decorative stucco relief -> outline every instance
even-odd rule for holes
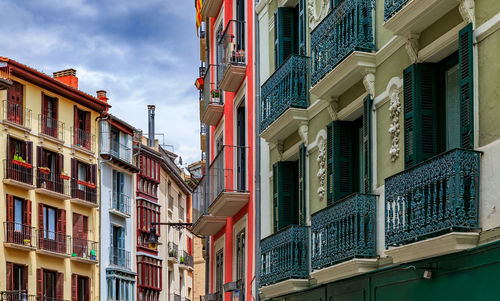
[[[399,118],[401,111],[401,102],[399,98],[399,89],[394,88],[390,94],[390,100],[389,107],[391,123],[390,125],[389,132],[391,136],[391,147],[389,151],[390,156],[393,163],[399,158],[400,148],[399,143],[400,127]]]
[[[308,5],[307,5],[309,17],[309,26],[310,30],[312,30],[325,18],[329,11],[330,4],[330,0],[308,0]]]
[[[319,183],[317,192],[319,200],[321,201],[324,199],[326,191],[325,187],[326,171],[326,145],[324,137],[320,137],[318,141],[318,157],[317,155],[318,170],[317,174],[318,180]]]

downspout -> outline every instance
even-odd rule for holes
[[[259,295],[260,277],[260,248],[261,226],[261,189],[260,185],[261,181],[260,172],[261,157],[260,128],[260,52],[259,25],[258,15],[256,9],[256,7],[259,1],[257,0],[254,6],[254,22],[255,26],[254,30],[256,39],[255,40],[255,62],[254,60],[255,68],[255,83],[254,87],[255,93],[255,139],[256,166],[255,181],[255,245],[255,277],[256,293],[253,300],[259,301],[260,299]]]

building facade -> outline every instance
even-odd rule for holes
[[[139,171],[133,158],[133,140],[136,135],[137,130],[122,120],[108,113],[100,122],[100,132],[99,139],[101,194],[100,210],[101,218],[101,240],[100,249],[102,249],[100,267],[100,283],[102,300],[116,300],[131,301],[136,300],[136,274],[135,255],[136,229],[134,224],[136,220],[134,215],[136,174]]]
[[[255,273],[254,224],[255,184],[254,180],[255,134],[254,44],[254,1],[234,0],[205,0],[199,8],[204,23],[201,29],[200,38],[202,64],[198,81],[200,90],[200,118],[202,123],[201,140],[206,144],[201,147],[206,160],[205,173],[193,195],[193,233],[206,237],[206,255],[205,300],[252,300],[256,294],[254,278]]]
[[[94,97],[78,90],[78,80],[74,68],[57,72],[51,77],[16,61],[0,57],[0,79],[2,107],[1,114],[2,129],[1,140],[4,147],[1,152],[2,159],[3,179],[0,194],[1,218],[3,229],[0,235],[3,244],[0,250],[1,270],[6,272],[6,277],[0,280],[0,294],[10,300],[26,300],[30,298],[57,300],[99,300],[99,257],[100,225],[98,205],[100,183],[97,171],[98,157],[96,139],[98,132],[98,119],[108,110],[107,100],[99,95]]]
[[[261,184],[262,188],[259,275],[259,291],[261,300],[495,300],[498,294],[493,279],[500,269],[495,259],[500,251],[497,187],[500,147],[498,89],[494,79],[500,72],[494,53],[500,44],[500,3],[488,0],[463,1],[373,0],[315,1],[309,0],[287,1],[270,0],[257,3],[260,89]],[[465,279],[475,279],[473,286]]]

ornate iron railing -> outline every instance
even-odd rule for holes
[[[410,0],[385,0],[384,3],[384,21],[386,22],[393,16],[403,8]]]
[[[204,176],[200,181],[194,191],[192,195],[192,216],[194,224],[203,214],[205,214],[207,208],[206,204],[207,204],[206,200],[208,195],[207,193],[207,189],[206,182],[207,177]]]
[[[182,257],[180,259],[180,263],[188,266],[193,267],[194,265],[193,256],[188,253],[189,252],[183,251]]]
[[[82,258],[85,259],[97,261],[98,255],[98,243],[84,238],[80,238],[74,237],[72,239],[72,257]]]
[[[311,265],[313,270],[327,267],[352,258],[362,258],[371,257],[376,255],[376,195],[354,194],[338,202],[333,205],[311,215]]]
[[[262,96],[261,111],[261,124],[260,131],[264,130],[288,109],[292,107],[299,108],[307,108],[309,104],[309,83],[308,78],[310,61],[308,57],[293,54],[289,56],[285,61],[271,76],[262,86],[261,91]]]
[[[309,227],[296,225],[291,225],[266,238],[261,241],[261,267],[260,271],[261,275],[260,281],[260,285],[264,286],[290,279],[304,279],[309,277],[308,251],[309,233]]]
[[[4,238],[6,243],[10,243],[14,244],[21,245],[28,247],[35,247],[35,241],[34,228],[29,225],[12,222],[4,222],[4,228],[5,234]]]
[[[89,183],[76,179],[72,178],[74,179],[71,179],[71,197],[77,199],[83,200],[92,203],[97,204],[97,189],[94,182],[89,184]]]
[[[66,175],[53,172],[47,167],[37,167],[37,175],[36,182],[37,188],[41,188],[45,189],[69,196],[70,194],[69,179]]]
[[[177,258],[178,254],[178,245],[172,242],[169,242],[168,245],[168,253],[169,257],[172,257]]]
[[[31,109],[29,109],[20,104],[15,103],[5,100],[3,102],[3,119],[12,123],[17,124],[21,126],[26,128],[31,129],[32,123],[32,113]]]
[[[343,1],[334,8],[311,33],[311,56],[312,60],[311,81],[311,87],[316,84],[350,54],[354,51],[370,51],[375,50],[375,30],[374,26],[375,16],[375,0],[350,0],[348,1]]]
[[[72,127],[71,129],[72,139],[74,145],[79,147],[84,148],[92,152],[95,152],[95,135],[81,129]]]
[[[33,168],[32,164],[19,160],[4,160],[5,171],[4,176],[5,179],[9,179],[24,183],[26,184],[33,185]]]
[[[38,123],[39,128],[39,132],[40,134],[44,134],[55,138],[59,140],[64,141],[64,129],[65,125],[63,122],[59,121],[56,119],[39,113],[38,117],[39,125]]]
[[[110,251],[110,264],[125,268],[130,269],[131,265],[130,264],[131,257],[130,252],[124,249],[111,246],[109,249]]]
[[[38,239],[38,243],[37,248],[41,250],[44,250],[57,253],[66,254],[70,254],[69,249],[71,238],[70,236],[63,233],[50,231],[43,229],[38,229],[37,232]]]
[[[245,29],[245,22],[238,20],[229,20],[224,31],[222,35],[218,37],[218,41],[217,42],[223,50],[222,56],[221,67],[221,79],[227,70],[231,65],[242,66],[246,66],[246,59],[244,35]]]
[[[116,210],[124,214],[129,215],[131,214],[131,198],[127,195],[123,193],[119,193],[115,191],[114,191],[110,194],[112,194],[112,201],[111,208]]]
[[[385,179],[385,200],[386,246],[397,246],[433,237],[446,232],[457,231],[465,231],[478,228],[479,200],[480,162],[481,152],[461,149],[455,149],[434,157],[411,168]]]
[[[22,290],[20,291],[4,291],[0,292],[0,301],[33,301],[37,300],[35,295],[29,295],[26,290]]]

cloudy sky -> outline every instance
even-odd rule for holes
[[[165,144],[173,145],[176,152],[182,156],[185,162],[192,162],[199,159],[199,133],[198,94],[194,87],[199,63],[199,43],[196,36],[194,0],[0,0],[0,11],[2,15],[0,42],[0,55],[11,58],[51,75],[55,71],[75,67],[79,81],[79,88],[93,95],[100,89],[106,90],[112,106],[111,112],[147,133],[147,104],[156,104],[156,133],[165,133]]]

